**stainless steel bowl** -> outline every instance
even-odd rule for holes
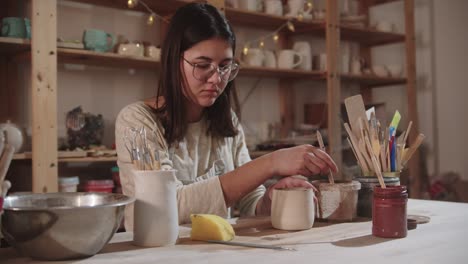
[[[2,230],[7,242],[23,254],[36,259],[47,260],[61,260],[88,257],[97,253],[107,244],[118,228],[123,216],[125,205],[132,203],[136,199],[121,194],[101,193],[48,193],[44,194],[20,194],[7,196],[4,201],[4,212],[2,222]]]

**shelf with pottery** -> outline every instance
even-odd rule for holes
[[[0,37],[0,53],[17,53],[27,51],[29,51],[31,47],[31,41],[28,39],[15,38],[7,37]]]
[[[150,8],[155,11],[160,15],[166,15],[174,13],[178,8],[182,6],[187,4],[187,1],[173,0],[167,1],[169,0],[145,0],[145,4]],[[70,1],[83,3],[86,4],[96,5],[106,7],[118,9],[129,10],[128,4],[128,0],[70,0]],[[136,5],[132,10],[144,12],[148,11],[141,5]],[[196,0],[194,2],[204,2],[206,1]]]
[[[240,75],[243,76],[267,77],[276,78],[301,78],[310,79],[321,80],[325,79],[325,72],[319,71],[311,71],[296,69],[286,69],[263,67],[241,66],[240,71]]]
[[[58,162],[71,162],[75,163],[84,162],[113,162],[117,161],[117,155],[107,156],[94,156],[96,157],[88,156],[88,151],[58,151]],[[32,152],[23,152],[21,153],[17,153],[13,155],[13,160],[32,160]]]
[[[347,40],[357,42],[367,46],[373,46],[390,44],[395,43],[400,43],[405,41],[405,35],[400,33],[381,31],[371,28],[366,28],[349,25],[344,23],[340,25],[340,32],[342,40]],[[235,8],[226,7],[226,16],[229,20],[229,21],[238,25],[255,25],[264,28],[276,28],[282,25],[288,21],[288,17],[267,14],[263,13],[243,10]],[[294,34],[304,34],[308,33],[324,37],[326,28],[326,23],[324,19],[320,19],[299,21],[295,18],[293,22],[295,30]]]

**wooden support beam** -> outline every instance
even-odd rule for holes
[[[415,25],[414,18],[414,0],[404,0],[405,8],[405,22],[406,46],[407,90],[406,88],[407,96],[408,114],[409,120],[413,121],[412,128],[409,138],[410,142],[414,142],[419,133],[419,129],[417,109],[416,73],[416,58],[415,37],[415,33],[414,29]],[[409,192],[411,198],[421,198],[421,180],[422,178],[420,164],[420,156],[418,151],[412,157],[409,164]]]
[[[340,114],[341,97],[340,76],[338,64],[340,52],[339,46],[340,42],[339,13],[338,0],[327,0],[326,6],[327,10],[326,25],[326,43],[327,65],[327,92],[328,122],[328,133],[329,149],[334,160],[340,169],[342,164],[342,144]],[[344,179],[344,175],[340,173],[334,177],[337,180],[353,180],[351,179]]]
[[[57,0],[51,0],[46,1],[40,0],[32,0],[32,25],[41,25],[32,27],[32,41],[31,45],[32,67],[31,73],[32,107],[32,191],[36,193],[45,192],[58,192],[58,186],[57,145],[57,50],[56,46],[57,32]]]

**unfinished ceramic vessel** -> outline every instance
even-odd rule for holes
[[[285,230],[303,230],[312,228],[315,216],[314,193],[312,189],[304,188],[291,188],[287,189],[277,189],[273,190],[272,199],[271,217],[272,225],[275,228]]]
[[[346,182],[341,182],[337,181],[333,185],[326,181],[314,181],[313,184],[318,190],[318,201],[317,212],[316,214],[318,219],[336,221],[342,222],[351,221],[357,216],[357,212],[358,192],[362,185],[358,181]]]

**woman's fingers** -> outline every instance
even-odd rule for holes
[[[314,153],[306,153],[308,154],[306,157],[309,161],[319,168],[321,174],[328,174],[330,168],[326,162],[317,157],[316,157]]]
[[[315,148],[312,151],[315,155],[318,158],[322,161],[326,163],[331,170],[336,173],[337,171],[338,173],[338,168],[334,161],[332,159],[327,153],[322,150]]]

